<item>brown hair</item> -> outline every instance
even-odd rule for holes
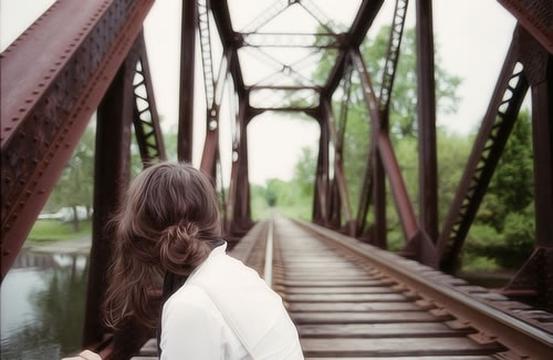
[[[132,318],[150,327],[155,327],[159,314],[152,310],[152,294],[160,288],[161,280],[166,272],[185,277],[208,256],[210,249],[206,241],[221,237],[221,233],[217,200],[214,189],[208,178],[189,164],[163,162],[147,168],[133,180],[127,192],[126,197],[113,221],[115,236],[114,257],[110,272],[110,283],[107,291],[105,304],[106,324],[113,328],[117,328],[125,320]]]

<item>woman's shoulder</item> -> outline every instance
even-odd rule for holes
[[[207,300],[209,300],[209,298],[205,291],[199,286],[193,284],[185,283],[176,291],[168,298],[163,307],[167,307],[175,305],[177,306],[186,305],[194,306],[195,305],[205,305]]]
[[[185,284],[167,299],[163,306],[163,318],[171,317],[186,318],[194,317],[195,318],[199,317],[206,318],[206,317],[218,320],[222,319],[217,308],[215,306],[210,298],[202,288],[191,284]]]

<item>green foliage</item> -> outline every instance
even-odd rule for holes
[[[392,134],[400,138],[416,135],[417,91],[416,66],[416,36],[414,28],[409,28],[404,31],[390,104],[390,130]],[[461,81],[459,77],[450,74],[440,66],[441,62],[439,52],[435,50],[435,76],[436,98],[438,110],[443,113],[456,112],[459,99],[456,95],[456,90]],[[369,71],[373,76],[375,91],[379,93],[381,85],[382,71],[385,59],[390,28],[388,25],[380,29],[375,38],[362,44],[361,51]],[[435,49],[439,49],[438,44]]]
[[[84,206],[88,209],[92,209],[93,182],[94,166],[94,157],[95,135],[93,128],[88,127],[85,131],[70,160],[66,166],[60,178],[49,199],[49,202],[46,208],[49,211],[54,211],[62,207],[69,207],[73,208],[76,214],[76,206]],[[78,217],[74,216],[73,226],[75,232],[80,231],[80,226]]]
[[[505,268],[518,268],[530,254],[534,241],[533,165],[530,118],[528,112],[522,112],[517,120],[491,181],[476,218],[467,238],[465,250],[469,255],[468,259],[477,255],[489,257],[495,259],[498,266]]]
[[[516,124],[495,173],[474,224],[467,238],[463,254],[464,271],[494,271],[503,268],[516,268],[525,259],[532,248],[534,235],[534,224],[531,128],[528,113],[522,112]],[[415,33],[413,29],[406,29],[402,44],[390,106],[390,134],[405,183],[416,212],[418,208],[418,152],[416,114],[416,70]],[[359,76],[354,72],[352,78],[352,89],[344,138],[344,167],[352,208],[356,212],[371,140],[371,131],[368,112],[361,92]],[[448,133],[438,128],[437,143],[440,223],[444,220],[460,180],[473,144],[474,134],[463,136]],[[315,154],[308,156],[304,154],[297,162],[296,175],[286,186],[281,182],[278,187],[270,185],[276,195],[278,208],[291,208],[293,199],[296,208],[313,202],[312,191],[313,177],[316,160]],[[361,52],[370,73],[375,91],[379,93],[389,31],[389,26],[380,30],[373,39],[363,42]],[[461,79],[446,72],[440,65],[440,57],[436,52],[436,91],[438,111],[444,113],[456,111],[458,102],[456,91]],[[387,199],[388,241],[390,250],[400,250],[404,243],[401,227],[394,205],[392,195],[388,184]],[[333,58],[324,56],[314,75],[317,80],[324,80],[333,64]],[[339,112],[344,89],[338,88],[333,103],[336,121],[340,123]],[[310,211],[305,211],[304,217],[310,217]],[[303,189],[299,195],[295,189]],[[372,215],[369,211],[369,225]]]
[[[313,187],[315,176],[315,156],[313,151],[307,147],[302,149],[299,161],[296,164],[293,177],[290,181],[285,181],[278,179],[271,179],[266,182],[265,186],[251,185],[252,209],[252,218],[259,219],[269,216],[270,212],[273,208],[286,216],[308,220],[311,218],[313,195]]]
[[[521,112],[516,122],[497,167],[484,200],[478,217],[478,221],[491,226],[501,231],[505,226],[508,215],[512,213],[519,213],[525,211],[533,199],[533,163],[531,137],[531,124],[528,112]]]

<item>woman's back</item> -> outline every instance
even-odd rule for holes
[[[200,359],[303,359],[297,332],[282,303],[280,296],[270,289],[254,270],[249,268],[239,261],[225,254],[226,243],[212,251],[206,260],[193,271],[183,286],[168,299],[163,307],[161,343],[162,359],[176,359],[187,358]]]

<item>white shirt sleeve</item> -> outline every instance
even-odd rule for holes
[[[224,355],[224,347],[223,328],[221,323],[214,315],[211,310],[197,301],[203,296],[195,294],[198,291],[192,291],[187,294],[172,301],[167,301],[163,308],[162,317],[162,329],[160,345],[162,351],[161,360],[175,360],[190,359],[201,360],[222,359]]]

